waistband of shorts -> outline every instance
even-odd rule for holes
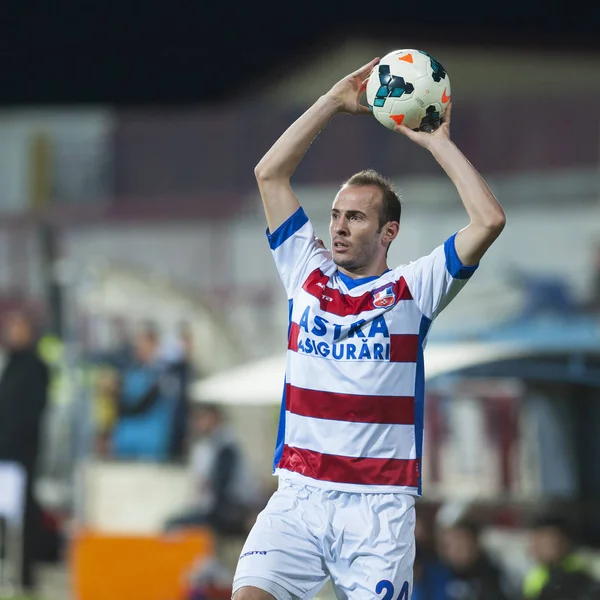
[[[316,485],[305,481],[305,477],[296,473],[285,471],[278,471],[278,489],[287,489],[291,488],[299,490],[304,490],[310,493],[318,495],[338,494],[361,495],[392,495],[409,499],[415,502],[417,498],[417,494],[407,491],[385,490],[375,490],[367,488],[363,491],[359,490],[346,490],[333,487]]]

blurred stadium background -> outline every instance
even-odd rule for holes
[[[600,575],[600,155],[600,40],[597,7],[584,14],[510,3],[478,15],[459,2],[446,14],[424,19],[420,3],[409,17],[388,2],[354,11],[351,6],[289,6],[195,6],[147,2],[129,16],[124,7],[54,7],[2,6],[0,69],[0,319],[19,309],[34,320],[39,336],[38,350],[50,367],[49,403],[44,413],[35,491],[38,529],[34,551],[38,565],[40,600],[181,600],[201,597],[189,580],[232,568],[244,531],[224,532],[208,526],[165,533],[165,522],[198,498],[188,458],[194,447],[193,405],[209,403],[221,407],[263,500],[277,484],[269,474],[279,412],[287,320],[286,300],[264,239],[265,225],[252,167],[291,121],[338,79],[374,57],[400,47],[423,48],[440,60],[451,76],[454,102],[453,139],[487,179],[507,213],[508,225],[471,284],[437,321],[426,356],[429,385],[426,419],[425,493],[419,514],[441,528],[466,515],[484,525],[483,543],[517,590],[534,561],[528,550],[528,522],[549,508],[568,517],[591,569]],[[419,258],[464,224],[465,214],[454,190],[429,155],[370,120],[340,116],[318,138],[295,175],[295,187],[319,234],[326,240],[329,207],[339,182],[356,171],[370,166],[393,178],[405,197],[400,237],[389,253],[392,264]],[[129,350],[136,336],[158,331],[156,355],[177,380],[169,399],[182,409],[157,424],[165,436],[173,433],[185,442],[164,453],[143,447],[121,451],[114,437],[121,415],[118,399],[134,360]],[[7,498],[15,489],[0,478],[0,496]]]

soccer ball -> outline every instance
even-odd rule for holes
[[[376,119],[386,127],[392,130],[397,124],[402,124],[414,130],[433,131],[438,127],[450,100],[451,91],[449,77],[446,71],[438,61],[423,51],[412,49],[403,49],[394,51],[384,56],[371,73],[367,83],[366,94],[368,105]]]

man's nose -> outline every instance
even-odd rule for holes
[[[335,232],[340,235],[347,235],[348,233],[347,220],[345,219],[338,219],[335,226]]]

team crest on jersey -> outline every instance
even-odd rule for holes
[[[373,293],[373,305],[377,308],[386,308],[392,306],[396,301],[396,297],[393,284],[392,284],[384,288]]]

